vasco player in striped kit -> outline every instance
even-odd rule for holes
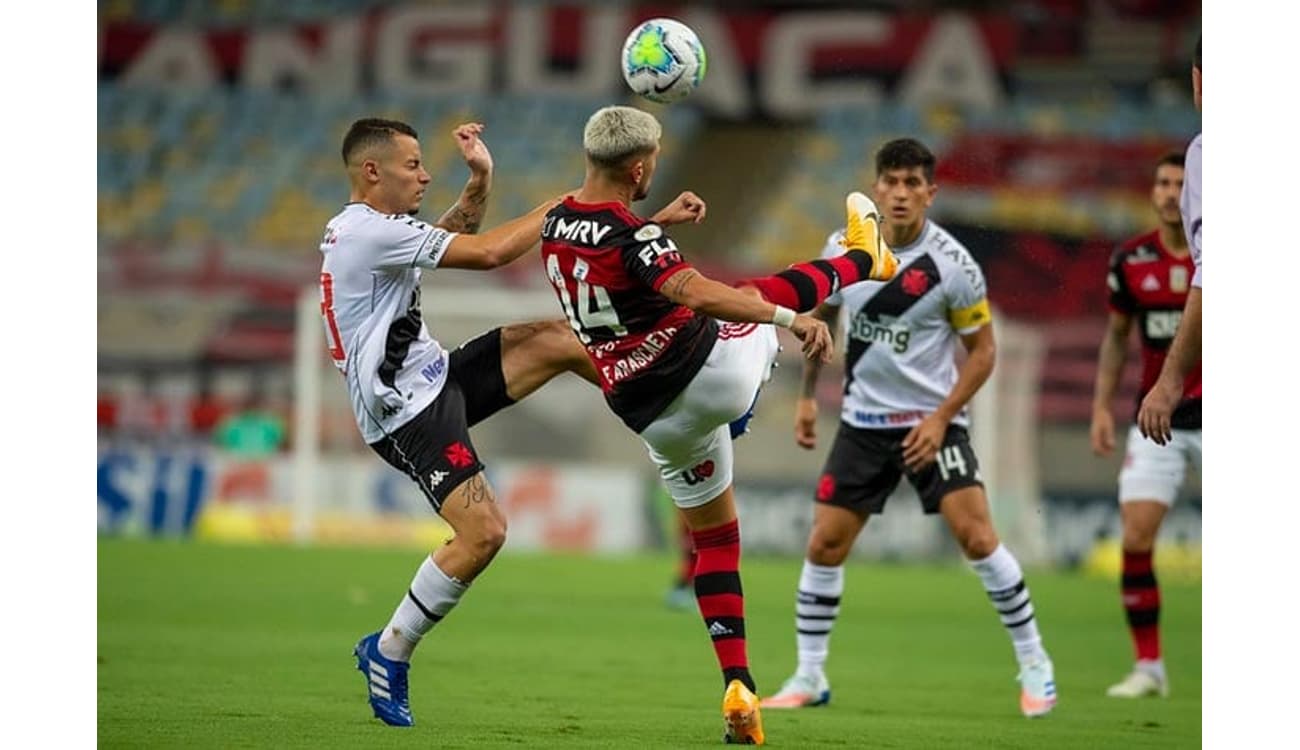
[[[894,249],[901,267],[888,284],[872,280],[845,286],[815,313],[833,323],[845,309],[846,361],[840,424],[814,493],[813,524],[796,593],[795,618],[798,668],[777,693],[762,700],[763,708],[801,708],[827,704],[831,688],[824,669],[844,587],[844,562],[871,515],[881,513],[889,496],[905,476],[915,489],[925,513],[942,515],[972,570],[976,573],[1011,641],[1019,668],[1021,712],[1030,717],[1048,714],[1057,702],[1053,666],[1042,644],[1034,606],[1017,558],[998,539],[968,432],[967,404],[992,372],[996,350],[984,276],[977,262],[955,238],[925,216],[937,192],[934,154],[917,140],[905,138],[888,141],[876,152],[874,194],[881,211],[883,239]],[[805,361],[802,394],[796,405],[795,438],[800,447],[814,449],[817,403],[814,395],[821,362]],[[830,234],[823,255],[837,253],[843,229]],[[959,368],[956,362],[959,346],[968,355]]]
[[[390,726],[412,726],[408,681],[411,655],[424,637],[449,614],[506,541],[506,519],[485,477],[483,464],[470,438],[469,428],[532,393],[561,372],[571,371],[595,384],[599,378],[566,320],[527,322],[494,329],[449,352],[429,333],[420,310],[422,272],[445,268],[488,270],[510,262],[536,247],[544,215],[559,199],[550,201],[524,215],[478,235],[492,176],[492,157],[480,137],[483,126],[474,122],[456,127],[453,135],[471,174],[457,202],[433,224],[415,217],[431,177],[425,170],[415,129],[399,121],[370,118],[354,122],[343,140],[342,155],[351,185],[351,200],[329,221],[322,241],[321,310],[330,353],[344,380],[362,438],[389,464],[413,479],[456,535],[424,559],[385,628],[362,638],[354,650],[374,715]],[[660,212],[664,224],[691,215],[681,197]]]
[[[629,107],[602,108],[590,117],[582,135],[587,164],[583,187],[546,215],[541,257],[560,304],[596,368],[609,408],[642,439],[690,530],[697,555],[693,589],[723,675],[725,740],[740,744],[763,744],[765,739],[746,650],[743,594],[739,570],[740,534],[732,485],[732,440],[751,413],[759,389],[768,378],[779,347],[773,323],[787,328],[801,340],[805,356],[816,359],[828,355],[831,339],[825,323],[797,312],[812,309],[835,289],[867,277],[891,278],[897,261],[879,241],[873,207],[864,195],[854,194],[847,200],[849,233],[838,257],[795,265],[773,276],[743,282],[740,289],[709,279],[690,266],[657,221],[643,219],[629,210],[632,202],[646,197],[657,163],[661,126],[652,115]],[[700,221],[706,209],[702,201],[693,204]]]
[[[1142,363],[1140,400],[1155,384],[1182,316],[1196,270],[1184,229],[1179,203],[1184,180],[1184,156],[1175,152],[1162,158],[1156,167],[1151,197],[1159,219],[1159,228],[1123,243],[1111,257],[1107,278],[1110,313],[1099,353],[1090,434],[1092,449],[1097,455],[1109,455],[1115,447],[1115,426],[1111,405],[1123,371],[1129,337],[1136,326],[1141,341]],[[1162,661],[1159,631],[1160,595],[1152,559],[1157,532],[1184,479],[1188,464],[1201,465],[1201,382],[1199,361],[1184,382],[1181,397],[1171,415],[1171,438],[1165,445],[1142,435],[1137,424],[1128,429],[1126,453],[1119,480],[1123,560],[1121,578],[1122,600],[1136,652],[1136,666],[1123,680],[1107,689],[1108,696],[1130,698],[1168,694],[1169,685]]]

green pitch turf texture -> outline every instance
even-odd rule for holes
[[[674,561],[666,555],[608,559],[504,553],[474,586],[460,607],[428,636],[415,656],[410,679],[415,728],[387,728],[371,717],[362,676],[353,668],[352,644],[385,622],[420,561],[420,552],[356,549],[305,549],[100,540],[98,547],[98,736],[101,747],[320,748],[714,747],[720,744],[722,682],[699,614],[666,610],[662,600]],[[1030,721],[1019,714],[1014,660],[1009,643],[975,576],[958,564],[926,566],[849,564],[843,608],[831,644],[831,706],[763,714],[769,746],[789,748],[1187,748],[1201,745],[1201,591],[1199,585],[1168,583],[1162,588],[1164,641],[1173,690],[1170,698],[1129,701],[1105,698],[1104,689],[1129,669],[1131,653],[1115,582],[1034,570],[1027,579],[1054,663],[1061,703],[1049,717]],[[762,693],[775,690],[795,665],[792,605],[800,561],[749,556],[743,569],[751,665]]]

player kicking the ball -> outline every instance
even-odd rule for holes
[[[729,743],[762,744],[764,739],[755,684],[748,667],[743,594],[739,570],[740,534],[732,485],[732,423],[745,421],[779,351],[774,324],[786,327],[802,341],[803,354],[816,361],[828,355],[831,340],[825,323],[797,312],[810,310],[837,289],[867,278],[890,279],[898,262],[880,242],[871,203],[858,193],[850,197],[845,251],[829,259],[797,264],[774,276],[746,281],[740,290],[704,277],[685,260],[658,220],[645,220],[629,210],[632,202],[646,197],[656,166],[661,129],[654,116],[629,107],[606,107],[587,121],[583,139],[587,165],[583,187],[547,214],[543,229],[542,259],[561,306],[596,369],[610,409],[642,440],[689,528],[697,557],[692,587],[723,676],[725,738]],[[682,206],[686,214],[702,221],[706,206],[696,198]]]
[[[341,151],[351,184],[351,201],[328,223],[322,243],[321,308],[330,354],[343,377],[363,439],[388,463],[411,478],[455,532],[454,538],[425,558],[386,626],[360,640],[354,651],[374,715],[391,726],[412,726],[408,686],[410,659],[417,646],[452,610],[505,543],[506,520],[484,475],[484,466],[469,436],[469,428],[532,393],[558,374],[569,370],[596,384],[599,377],[565,320],[518,323],[489,331],[449,353],[428,333],[420,308],[422,270],[449,268],[486,270],[511,262],[537,245],[544,214],[558,199],[478,236],[492,174],[492,160],[476,123],[459,126],[453,134],[471,173],[458,202],[432,225],[415,217],[431,177],[424,169],[416,131],[401,121],[366,119],[354,122],[344,139]],[[686,200],[681,198],[659,213],[662,222],[671,223]]]

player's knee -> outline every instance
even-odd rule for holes
[[[1148,528],[1132,524],[1126,524],[1123,530],[1122,539],[1122,547],[1124,552],[1131,553],[1144,553],[1149,552],[1153,549],[1155,540],[1155,529]]]
[[[1159,528],[1164,515],[1164,508],[1157,500],[1140,500],[1121,503],[1122,545],[1124,552],[1139,553],[1149,552],[1154,546]]]
[[[587,352],[577,337],[569,323],[564,320],[552,320],[537,323],[536,335],[542,351],[557,371],[574,370],[589,363]]]
[[[476,554],[487,557],[495,555],[504,545],[507,535],[507,524],[504,516],[498,513],[481,519],[465,536],[465,541],[474,548]]]
[[[956,531],[957,540],[967,558],[974,560],[986,558],[997,549],[999,542],[998,536],[990,524],[984,523],[972,523],[959,527]]]
[[[807,555],[808,560],[816,565],[831,566],[837,566],[843,564],[851,550],[853,539],[846,535],[813,532],[809,540]]]

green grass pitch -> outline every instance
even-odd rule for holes
[[[101,747],[286,748],[714,747],[721,743],[721,678],[699,615],[666,610],[661,600],[674,563],[667,555],[608,558],[503,553],[452,614],[425,639],[412,664],[411,691],[415,728],[388,728],[372,719],[350,651],[358,638],[384,624],[422,558],[418,551],[223,546],[101,539],[98,546],[98,737]],[[852,563],[848,567],[844,605],[830,646],[831,706],[763,714],[769,746],[789,748],[1186,748],[1201,743],[1201,586],[1163,582],[1163,637],[1173,693],[1167,700],[1124,701],[1106,698],[1103,691],[1130,667],[1131,652],[1115,582],[1031,569],[1028,579],[1047,646],[1055,661],[1060,703],[1049,717],[1031,721],[1018,714],[1016,670],[1010,645],[975,576],[960,565],[907,566]],[[762,694],[776,689],[795,664],[792,602],[800,561],[748,556],[743,565],[751,665]]]

